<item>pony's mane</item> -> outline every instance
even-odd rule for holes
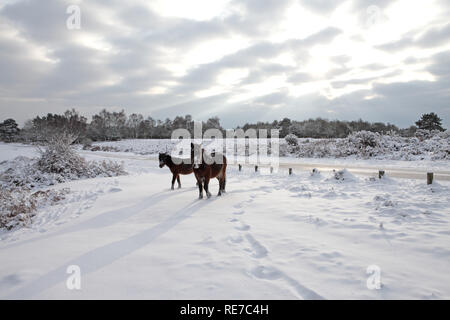
[[[177,162],[184,164],[183,160],[188,159],[190,160],[190,158],[186,158],[174,157],[167,153],[162,154],[164,155],[164,159],[166,160],[170,160],[173,164],[175,164],[174,159]],[[178,160],[180,161],[177,161]]]

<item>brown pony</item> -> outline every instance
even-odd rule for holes
[[[191,159],[195,176],[196,177],[199,189],[199,198],[202,199],[203,197],[203,189],[204,189],[208,198],[210,198],[211,194],[209,191],[209,182],[211,178],[217,178],[219,182],[219,188],[218,197],[225,193],[227,160],[225,156],[218,154],[216,157],[215,153],[212,154],[212,158],[205,156],[205,150],[200,148],[200,146],[196,146],[191,142]],[[196,147],[201,150],[201,161],[195,159]],[[217,157],[221,160],[217,162],[215,161]]]
[[[173,191],[174,187],[175,180],[177,180],[178,184],[178,188],[181,188],[181,184],[179,175],[187,175],[193,173],[193,164],[189,163],[185,163],[180,159],[175,159],[178,160],[174,162],[172,158],[169,154],[165,153],[159,153],[159,167],[162,168],[166,165],[169,168],[173,175],[171,188]],[[180,164],[175,164],[178,163]]]

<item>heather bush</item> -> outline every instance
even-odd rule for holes
[[[69,189],[40,191],[32,193],[29,190],[20,188],[2,188],[0,191],[0,229],[3,228],[10,230],[14,228],[27,226],[31,224],[32,218],[35,214],[37,209],[50,205],[54,205],[65,199],[65,195],[69,192]]]
[[[288,145],[293,146],[297,146],[298,144],[298,140],[297,136],[296,136],[293,134],[289,134],[285,137],[285,141],[286,141]]]
[[[87,161],[76,153],[70,145],[75,140],[69,135],[63,134],[51,137],[48,145],[40,151],[40,156],[37,160],[25,157],[18,157],[13,160],[0,162],[0,228],[12,229],[16,227],[29,225],[37,209],[49,205],[53,205],[64,199],[64,195],[68,193],[68,189],[58,190],[42,190],[42,188],[67,181],[86,178],[103,177],[112,177],[126,174],[122,164],[111,161]]]
[[[338,158],[353,157],[366,159],[371,158],[379,159],[402,160],[420,160],[424,159],[439,160],[450,159],[450,136],[449,132],[425,131],[418,130],[417,137],[402,137],[395,134],[383,135],[366,131],[356,132],[350,135],[346,138],[338,139],[299,139],[299,145],[296,147],[291,147],[288,143],[280,144],[280,155],[285,156],[294,156],[302,158],[326,158],[324,157]]]

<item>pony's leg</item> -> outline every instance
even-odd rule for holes
[[[171,190],[174,190],[174,186],[176,178],[176,176],[174,173],[173,176],[171,186]]]
[[[226,185],[226,173],[227,163],[225,162],[223,166],[223,172],[222,177],[223,181],[222,186],[222,192],[225,193],[227,192],[225,191]]]
[[[211,193],[209,191],[209,183],[210,179],[207,175],[204,179],[204,189],[206,193],[208,199],[209,198],[211,197]]]
[[[226,193],[225,189],[226,181],[226,175],[225,171],[219,176],[217,178],[219,182],[219,191],[218,196],[222,195],[222,193]]]
[[[199,190],[199,199],[202,199],[203,197],[203,188],[202,183],[200,179],[197,179],[197,183]]]
[[[217,179],[219,183],[219,190],[217,196],[221,196],[222,194],[222,183],[221,178],[217,177]]]
[[[181,188],[180,175],[177,175],[177,178],[178,188]]]
[[[222,193],[226,193],[225,189],[226,185],[226,174],[224,174],[224,176],[222,178]]]

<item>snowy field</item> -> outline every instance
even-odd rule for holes
[[[290,157],[298,159],[310,158],[321,159],[339,159],[350,160],[361,159],[400,161],[423,161],[431,160],[446,161],[450,160],[450,135],[449,131],[429,133],[418,132],[416,137],[407,138],[394,135],[382,135],[365,131],[353,133],[346,138],[334,139],[322,139],[300,138],[290,135],[284,139],[278,139],[279,155],[283,157]],[[142,155],[149,155],[170,150],[178,143],[169,139],[130,139],[118,141],[93,143],[94,150],[101,150],[121,152],[130,152]],[[275,140],[269,139],[248,139],[240,138],[235,140],[238,148],[237,153],[243,155],[246,144],[250,155],[256,153],[257,144],[265,141],[265,145],[269,146]],[[203,143],[205,149],[213,149],[220,150],[226,145],[228,155],[234,153],[234,140],[230,139],[225,140],[219,139],[214,142],[210,140]]]
[[[80,154],[90,160],[106,158],[124,162],[127,176],[81,180],[55,185],[52,189],[70,188],[67,199],[59,204],[39,210],[28,228],[0,232],[0,298],[51,299],[91,299],[95,298],[116,299],[399,299],[450,299],[450,181],[438,180],[431,186],[427,186],[424,179],[400,179],[389,177],[380,180],[346,170],[338,181],[330,167],[350,165],[375,168],[381,165],[399,170],[430,169],[449,171],[448,161],[369,161],[349,159],[317,159],[324,167],[320,174],[299,170],[289,177],[284,169],[273,175],[257,175],[250,166],[239,172],[235,166],[229,166],[226,195],[217,198],[218,181],[211,181],[212,198],[199,200],[193,175],[181,177],[182,189],[170,191],[171,176],[167,168],[159,169],[154,157],[140,155],[136,152],[93,152],[79,150]],[[0,161],[12,159],[19,155],[31,157],[36,154],[33,147],[16,144],[0,144]],[[67,268],[73,265],[79,266],[81,271],[81,290],[68,290],[66,283],[68,277]],[[381,289],[367,288],[368,270],[380,269]],[[283,161],[305,165],[307,160],[288,158]]]

